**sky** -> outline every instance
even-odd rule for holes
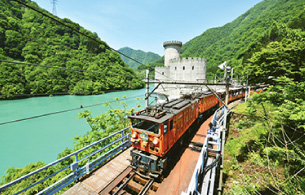
[[[129,47],[138,50],[154,52],[163,57],[164,53],[163,42],[174,40],[181,41],[184,43],[200,35],[209,28],[218,27],[222,26],[232,21],[263,0],[85,0],[57,0],[56,9],[58,18],[68,18],[89,30],[97,33],[99,37],[111,47],[115,49],[119,49],[123,47]],[[41,7],[52,13],[53,7],[52,0],[34,0]]]

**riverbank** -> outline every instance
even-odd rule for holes
[[[85,107],[91,105],[87,110],[92,111],[92,116],[94,117],[106,112],[109,108],[124,108],[120,101],[123,101],[128,105],[126,109],[132,108],[138,105],[145,105],[143,97],[145,93],[145,89],[131,90],[115,92],[111,92],[100,95],[81,96],[69,95],[65,95],[49,97],[37,97],[13,100],[4,100],[0,101],[0,123],[20,119],[52,112],[56,112],[73,108],[79,108],[81,104],[84,108],[62,113],[8,124],[4,125],[0,125],[0,159],[4,159],[0,163],[0,176],[4,175],[6,170],[11,167],[22,167],[32,162],[42,161],[45,163],[49,163],[57,159],[57,154],[61,152],[67,147],[72,148],[75,141],[71,140],[76,136],[83,135],[91,129],[84,119],[77,119],[78,113],[85,110]],[[102,103],[113,101],[109,106],[104,107]],[[114,101],[115,98],[121,98],[119,101]],[[135,98],[127,99],[131,97]],[[122,98],[124,96],[127,98]],[[134,97],[139,97],[138,99]]]
[[[0,95],[0,101],[3,100],[12,100],[23,99],[33,97],[49,97],[67,95],[84,96],[99,95],[107,93],[115,92],[119,92],[123,90],[105,90],[100,92],[96,94],[90,94],[78,93],[78,94],[66,92],[55,93],[37,94],[27,94],[9,95],[10,96],[4,95]],[[137,90],[144,89],[144,86],[143,88],[135,89],[124,90],[124,91]]]

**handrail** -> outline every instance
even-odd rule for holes
[[[103,162],[111,157],[115,154],[121,151],[126,147],[130,145],[128,138],[129,134],[124,135],[124,132],[128,130],[131,127],[127,127],[123,129],[97,141],[78,150],[68,155],[50,163],[38,169],[4,185],[0,187],[0,192],[5,189],[30,177],[42,171],[63,161],[75,155],[75,161],[71,164],[52,174],[40,180],[18,192],[15,194],[20,194],[52,177],[70,167],[72,172],[68,175],[37,194],[45,194],[49,188],[56,188],[55,192],[47,193],[48,194],[53,194],[79,178],[86,173],[89,174],[90,170],[91,170]],[[82,158],[82,159],[78,160],[78,154],[85,150],[94,146],[113,137],[121,133],[121,136],[115,140],[105,146],[94,151]],[[114,144],[119,142],[122,141],[119,145],[95,159],[90,162],[90,157],[108,148]],[[78,163],[88,158],[88,163],[82,167],[78,169]],[[75,176],[65,183],[62,182],[73,175]],[[58,186],[54,184],[59,184]]]

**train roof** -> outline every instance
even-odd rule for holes
[[[185,99],[176,99],[161,105],[159,105],[155,107],[149,107],[141,111],[139,111],[135,114],[128,116],[128,118],[146,120],[158,123],[162,123],[166,121],[175,115],[181,112],[189,106],[196,102],[195,100]]]
[[[146,120],[158,123],[162,123],[166,121],[175,115],[181,112],[185,109],[192,104],[196,102],[196,99],[201,98],[212,95],[212,93],[208,91],[204,91],[204,92],[195,93],[191,94],[186,94],[181,98],[179,99],[175,99],[160,105],[148,107],[136,113],[129,116],[128,117],[128,118],[135,119],[139,119]]]

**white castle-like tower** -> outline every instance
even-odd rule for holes
[[[165,49],[164,62],[164,67],[155,67],[155,80],[166,81],[193,82],[206,82],[206,59],[202,58],[180,58],[180,49],[183,43],[179,41],[169,41],[162,43]],[[163,99],[161,93],[169,97],[169,99],[179,98],[181,95],[189,93],[197,86],[181,85],[177,86],[173,85],[167,85],[163,84],[163,88],[159,87],[155,92],[161,95],[158,96],[159,99]]]

